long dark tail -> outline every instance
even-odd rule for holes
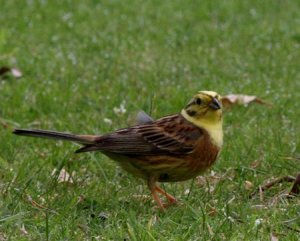
[[[90,135],[78,135],[53,131],[45,130],[40,130],[34,129],[30,130],[26,129],[16,129],[12,132],[17,135],[26,136],[37,137],[54,139],[70,141],[78,143],[85,145],[90,145],[96,142],[95,141],[96,136]]]

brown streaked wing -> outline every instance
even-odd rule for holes
[[[101,136],[97,139],[95,144],[85,146],[76,152],[95,151],[104,151],[126,155],[150,155],[173,154],[186,154],[192,152],[194,149],[195,143],[203,134],[202,130],[186,120],[180,115],[174,115],[159,119],[149,124],[139,125],[129,128],[119,130],[113,133]]]
[[[186,154],[192,152],[194,149],[196,142],[203,134],[202,130],[186,120],[180,115],[172,115],[159,119],[155,121],[155,125],[146,125],[142,127],[138,128],[138,132],[142,135],[144,139],[152,144],[161,150],[164,150],[170,153],[179,154]]]

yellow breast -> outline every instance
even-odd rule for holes
[[[197,126],[206,130],[208,133],[210,137],[212,142],[219,148],[221,148],[223,144],[223,137],[222,118],[217,116],[216,117],[218,118],[206,118],[196,119],[188,115],[185,110],[182,110],[181,115],[186,119]]]

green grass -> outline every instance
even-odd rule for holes
[[[23,78],[0,78],[0,121],[9,124],[8,128],[0,127],[0,240],[191,240],[269,240],[272,233],[282,240],[299,240],[300,218],[299,198],[288,200],[283,196],[291,187],[290,182],[275,186],[264,193],[264,200],[248,197],[252,190],[245,190],[245,181],[251,181],[256,188],[269,178],[297,174],[300,170],[299,159],[285,157],[299,157],[300,71],[299,67],[300,51],[300,1],[191,1],[13,1],[1,0],[0,5],[0,66],[18,67],[23,73]],[[178,112],[195,92],[204,89],[212,89],[224,94],[239,93],[256,95],[274,104],[271,108],[259,105],[237,106],[225,112],[224,128],[225,132],[225,145],[218,161],[213,168],[215,175],[222,178],[216,183],[212,181],[203,186],[196,180],[172,184],[164,184],[164,188],[177,197],[181,204],[170,208],[164,213],[157,211],[150,200],[139,198],[150,193],[144,183],[124,172],[113,162],[99,153],[74,155],[73,151],[77,148],[73,144],[18,137],[11,135],[12,127],[41,128],[80,133],[104,133],[130,124],[138,110],[143,109],[155,118]],[[58,183],[57,176],[51,174],[54,168],[74,172],[73,183]],[[127,112],[119,116],[114,113],[114,107],[119,107],[123,102]],[[37,208],[27,197],[40,204],[48,208]],[[257,160],[260,166],[252,169],[251,164]],[[112,119],[112,125],[106,124],[105,118]],[[212,176],[209,170],[204,176]],[[255,225],[260,218],[261,224]]]

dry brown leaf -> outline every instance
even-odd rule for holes
[[[277,236],[273,233],[271,233],[271,238],[270,236],[271,241],[278,241],[279,240]]]
[[[0,76],[6,77],[4,76],[11,74],[13,77],[18,78],[22,77],[22,73],[19,69],[15,68],[11,68],[6,66],[2,66],[1,68],[0,66]]]
[[[72,177],[74,177],[75,173],[75,171],[73,171],[71,175],[63,168],[62,168],[59,173],[58,177],[57,178],[58,183],[71,183],[72,185],[73,181]],[[56,168],[54,169],[53,170],[51,174],[53,176],[57,174],[57,170]]]
[[[208,210],[208,215],[211,216],[216,216],[217,214],[217,209],[215,207],[211,207],[209,211]]]
[[[260,165],[261,161],[260,160],[256,160],[250,164],[250,167],[254,169],[255,169]]]
[[[244,186],[246,190],[252,190],[254,186],[255,185],[251,182],[247,180],[244,182]]]
[[[230,94],[222,97],[222,103],[223,105],[228,107],[234,105],[248,105],[251,103],[257,103],[261,104],[268,105],[270,106],[271,104],[261,99],[256,96],[251,95],[235,94]]]
[[[28,232],[25,227],[23,223],[20,229],[21,233],[24,235],[28,235]]]

